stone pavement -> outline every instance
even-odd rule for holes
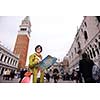
[[[13,80],[9,79],[11,80],[3,80],[2,76],[0,76],[0,83],[19,83],[19,79],[15,78]]]
[[[4,80],[3,81],[2,76],[0,76],[0,83],[19,83],[19,81],[20,79],[15,78],[12,80]],[[61,79],[59,79],[57,83],[75,83],[73,81],[69,81],[69,80],[64,81]],[[54,80],[52,79],[51,78],[49,83],[54,83]],[[44,83],[47,83],[45,79]]]

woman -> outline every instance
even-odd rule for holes
[[[43,83],[44,81],[44,71],[38,66],[36,65],[39,64],[42,59],[41,53],[42,51],[42,47],[39,45],[38,44],[35,48],[35,53],[31,55],[30,54],[29,61],[29,67],[31,70],[33,74],[33,83],[37,83],[38,82]],[[38,74],[40,73],[40,78]],[[40,71],[40,72],[39,73],[39,71]],[[37,76],[38,76],[38,77],[37,78]]]

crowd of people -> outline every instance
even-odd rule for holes
[[[19,79],[19,83],[22,83],[23,78],[31,79],[31,83],[42,83],[46,82],[47,83],[51,83],[51,79],[52,80],[53,80],[52,82],[57,83],[59,79],[62,79],[64,81],[69,80],[67,81],[72,81],[76,83],[95,83],[99,82],[100,84],[100,69],[98,66],[98,72],[93,78],[93,70],[94,64],[96,67],[96,65],[93,61],[93,59],[92,61],[86,53],[84,53],[82,54],[82,58],[79,62],[79,68],[75,69],[73,69],[71,73],[69,73],[65,71],[64,72],[64,67],[62,66],[58,66],[57,68],[49,69],[45,69],[45,70],[41,68],[36,66],[42,59],[42,57],[40,53],[42,52],[42,48],[39,44],[35,49],[36,53],[32,54],[29,58],[29,69],[24,69],[26,68],[22,69],[22,67],[19,71],[8,69],[8,68],[0,70],[0,75],[2,75],[4,81],[5,80],[13,80],[14,77],[15,79],[15,77]],[[98,78],[97,76],[98,73]],[[33,76],[32,78],[30,77]],[[25,82],[24,80],[23,82]],[[29,84],[29,81],[28,82]]]
[[[5,80],[13,80],[13,79],[15,75],[15,70],[10,69],[6,68],[4,70],[4,68],[0,70],[0,76],[2,76],[2,79]]]

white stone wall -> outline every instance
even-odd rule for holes
[[[7,48],[6,48],[0,44],[0,66],[2,66],[6,68],[13,69],[17,69],[18,67],[18,63],[19,59],[18,56],[14,55],[11,51],[7,50]]]
[[[84,17],[84,18],[80,27],[74,39],[73,44],[72,44],[70,49],[68,53],[69,66],[70,68],[74,68],[78,66],[78,63],[81,58],[81,54],[84,52],[86,52],[89,56],[90,58],[94,60],[94,62],[98,65],[100,65],[100,60],[99,62],[100,54],[100,41],[99,36],[100,38],[99,34],[100,36],[100,23],[97,19],[96,16],[88,16]],[[78,41],[80,44],[80,48],[78,48]],[[87,36],[88,38],[85,37],[84,34],[87,33]],[[76,48],[77,53],[75,53],[75,49],[73,48]],[[81,51],[78,55],[78,51],[81,50]],[[91,53],[92,51],[92,57],[91,55],[90,51]]]

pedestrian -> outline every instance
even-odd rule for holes
[[[78,83],[78,74],[76,70],[74,69],[73,69],[71,77],[72,77],[72,81],[75,83]]]
[[[95,83],[95,81],[92,76],[92,69],[94,64],[93,60],[90,59],[86,53],[83,53],[82,56],[82,60],[79,61],[79,70],[82,75],[82,76],[84,79],[85,83]]]
[[[57,83],[59,78],[59,73],[58,69],[55,68],[53,71],[53,73],[54,83]]]
[[[79,70],[79,68],[76,69],[78,75],[77,76],[77,81],[78,83],[82,83],[83,81],[82,80],[82,76]]]
[[[47,82],[50,82],[50,75],[48,71],[47,70],[45,77],[46,75]]]
[[[20,72],[20,79],[19,83],[21,83],[21,82],[24,77],[24,74],[28,71],[26,69],[22,69],[21,67]]]
[[[3,80],[7,80],[7,75],[6,72],[7,74],[7,69],[4,69],[3,74]]]
[[[15,75],[15,71],[13,70],[12,69],[10,74],[11,80],[13,80]]]
[[[31,77],[32,73],[29,71],[27,71],[24,75],[23,80],[22,78],[21,83],[31,83]]]
[[[6,74],[6,79],[9,80],[10,76],[10,71],[11,70],[7,69]]]
[[[29,67],[31,70],[33,74],[33,83],[40,83],[38,82],[43,83],[44,81],[44,70],[38,66],[36,65],[39,64],[42,60],[42,55],[41,54],[42,50],[42,46],[41,45],[37,45],[35,48],[35,53],[31,55],[30,54],[29,61]],[[39,73],[40,73],[40,74],[39,75]]]
[[[70,80],[70,76],[68,72],[67,71],[65,77],[66,75],[65,79],[66,77],[66,80]]]

